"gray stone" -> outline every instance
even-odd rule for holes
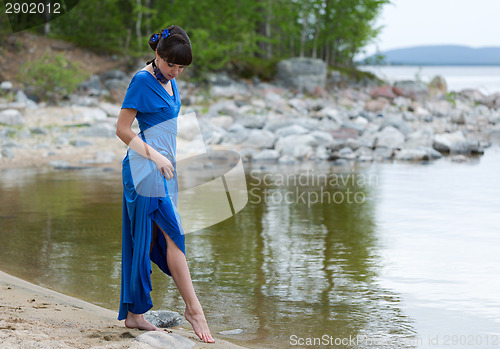
[[[53,160],[49,162],[49,165],[56,169],[67,169],[71,168],[71,166],[69,162],[62,160]]]
[[[168,328],[178,326],[180,326],[183,322],[181,315],[179,313],[172,311],[161,310],[157,311],[148,311],[145,315],[146,320],[150,322],[154,325],[160,328]]]
[[[445,100],[441,100],[439,101],[431,101],[426,103],[426,109],[427,109],[434,115],[442,117],[450,115],[451,111],[452,111],[452,107],[451,103]]]
[[[70,144],[78,148],[92,145],[92,143],[86,140],[78,139],[70,141]]]
[[[428,147],[432,147],[433,143],[433,137],[434,135],[432,129],[427,127],[416,131],[408,135],[406,140],[405,147],[407,148]]]
[[[306,115],[308,111],[306,104],[304,101],[298,98],[292,98],[288,100],[288,104],[298,112],[299,114]]]
[[[7,109],[0,112],[0,124],[11,125],[11,126],[22,125],[24,124],[24,121],[22,115],[18,110],[14,109]]]
[[[395,159],[403,161],[426,161],[436,159],[442,157],[441,153],[432,148],[428,147],[417,147],[419,148],[407,149],[403,149],[396,154]]]
[[[3,90],[8,90],[6,91],[12,90],[13,86],[13,83],[9,81],[2,81],[0,84],[0,89]]]
[[[484,99],[483,103],[487,106],[492,109],[500,109],[500,93],[494,93],[484,98]]]
[[[388,126],[378,133],[375,143],[375,147],[384,147],[389,149],[400,148],[404,145],[405,140],[405,136],[398,130],[392,126]]]
[[[50,149],[50,145],[46,143],[40,143],[35,145],[34,144],[33,149]]]
[[[327,72],[325,61],[319,59],[305,58],[292,58],[278,62],[276,78],[277,83],[287,88],[295,89],[302,91],[313,92],[317,87],[325,88]]]
[[[116,79],[120,80],[123,79],[127,79],[127,75],[122,71],[115,69],[113,69],[102,74],[101,77],[103,80]]]
[[[86,93],[90,95],[98,95],[102,89],[101,82],[99,76],[95,75],[92,75],[89,79],[83,82],[78,86],[78,90]]]
[[[75,116],[69,117],[69,121],[77,121],[81,123],[91,123],[96,121],[105,120],[107,117],[106,113],[102,109],[93,107],[74,107],[77,112]]]
[[[11,136],[15,135],[16,131],[15,129],[8,127],[1,127],[0,130],[0,140],[3,139],[7,138]]]
[[[116,137],[116,128],[115,126],[108,123],[97,123],[92,125],[89,129],[85,130],[84,129],[81,133],[82,136],[95,137],[112,138]]]
[[[46,129],[45,129],[41,127],[35,127],[30,130],[30,132],[33,134],[37,134],[46,135],[47,133]]]
[[[246,140],[250,132],[250,129],[245,128],[244,126],[238,123],[235,123],[228,128],[228,131],[224,136],[222,141],[225,143],[235,144],[239,144]]]
[[[252,156],[252,159],[256,161],[262,161],[277,160],[280,156],[279,152],[273,149],[265,149],[261,151]]]
[[[105,88],[111,91],[114,90],[127,90],[129,83],[128,81],[119,79],[109,79],[104,82],[104,84]]]
[[[295,134],[304,134],[309,132],[309,130],[299,125],[293,125],[287,126],[280,128],[276,130],[275,135],[279,137],[284,137]]]
[[[373,152],[373,159],[377,161],[380,161],[389,160],[392,158],[393,154],[393,149],[392,149],[385,147],[377,147]]]
[[[102,110],[110,117],[118,117],[121,110],[121,106],[120,105],[106,102],[100,102],[98,106]]]
[[[5,145],[2,149],[1,154],[3,157],[10,158],[14,158],[15,156],[14,152],[12,148],[13,147],[5,147]]]
[[[176,334],[169,334],[157,331],[150,331],[136,337],[135,340],[136,341],[147,344],[155,348],[163,349],[167,348],[184,349],[190,349],[195,346],[195,342],[180,335]]]
[[[293,125],[295,121],[295,119],[283,118],[275,118],[271,119],[268,119],[268,120],[263,128],[272,132],[276,132],[278,129],[289,126]]]
[[[415,131],[414,130],[407,122],[396,116],[390,116],[386,118],[385,118],[380,128],[381,130],[386,127],[388,126],[392,126],[400,131],[406,136],[411,133]]]
[[[210,119],[210,122],[214,125],[220,127],[224,129],[228,129],[233,123],[233,119],[231,116],[225,115],[220,115],[222,116],[217,116]]]
[[[332,146],[335,142],[333,136],[329,133],[322,131],[317,130],[319,131],[314,131],[310,132],[310,135],[314,137],[318,145],[325,146],[323,147],[328,147]]]
[[[292,135],[285,137],[280,137],[275,145],[275,149],[282,155],[286,154],[292,156],[296,158],[301,159],[305,158],[309,156],[313,153],[313,148],[317,147],[318,143],[312,135],[308,134],[302,135]]]
[[[248,128],[263,128],[265,125],[267,120],[267,116],[262,114],[241,114],[243,115],[239,115],[236,119],[237,122]]]
[[[420,81],[416,81],[406,80],[404,81],[397,81],[394,85],[396,93],[408,98],[415,100],[422,100],[426,98],[429,94],[429,90],[427,85]]]
[[[433,140],[433,148],[438,151],[442,153],[461,154],[470,154],[475,152],[479,150],[478,142],[467,140],[461,131],[457,131],[453,133],[435,134]]]
[[[310,130],[315,130],[317,129],[319,124],[319,120],[311,118],[304,117],[300,117],[295,119],[294,118],[294,123],[303,127]]]
[[[293,156],[285,154],[286,155],[281,156],[278,161],[281,164],[295,164],[297,161]]]
[[[256,129],[252,129],[248,135],[246,139],[242,144],[242,146],[252,148],[258,149],[267,148],[272,148],[274,144],[275,140],[274,134],[269,131],[265,130]]]
[[[219,334],[224,335],[237,335],[243,333],[243,329],[235,329],[231,330],[228,330],[219,332]]]

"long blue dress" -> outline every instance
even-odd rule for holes
[[[126,318],[128,311],[137,314],[145,313],[153,306],[150,294],[152,287],[151,283],[152,261],[167,275],[171,275],[166,260],[166,240],[159,229],[153,249],[150,254],[154,222],[166,233],[185,254],[184,234],[177,208],[177,194],[178,188],[176,170],[173,179],[167,180],[151,161],[129,148],[122,164],[123,194],[121,295],[118,319],[122,320]],[[169,159],[175,168],[177,118],[181,104],[179,93],[175,79],[171,80],[173,96],[169,95],[164,88],[150,72],[141,70],[132,79],[121,108],[132,108],[137,110],[136,116],[141,131],[139,135],[143,140]]]

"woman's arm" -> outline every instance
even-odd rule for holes
[[[167,179],[171,179],[173,176],[173,166],[169,160],[141,139],[131,130],[131,126],[137,114],[137,110],[133,109],[123,108],[120,112],[117,123],[116,135],[126,144],[132,149],[141,155],[155,162],[158,169]]]

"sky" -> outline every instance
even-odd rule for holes
[[[380,52],[390,49],[424,45],[456,44],[473,47],[500,46],[500,0],[391,0],[391,4],[384,5],[382,12],[376,23],[383,28],[375,43],[366,47],[367,56],[377,52],[377,46]]]

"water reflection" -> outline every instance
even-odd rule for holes
[[[283,348],[290,346],[290,335],[302,338],[320,337],[345,338],[363,335],[370,337],[411,338],[415,334],[410,321],[401,310],[399,295],[379,285],[378,276],[381,259],[375,216],[377,201],[377,174],[371,167],[350,172],[338,168],[326,167],[316,171],[292,168],[246,169],[250,203],[238,214],[214,226],[186,235],[186,251],[194,282],[214,332],[235,328],[243,328],[245,332],[238,338],[244,338],[246,346]],[[0,236],[3,252],[0,257],[0,266],[3,270],[50,288],[85,299],[115,310],[119,299],[122,191],[119,171],[105,172],[99,169],[74,172],[4,172],[0,181]],[[153,298],[156,308],[166,308],[182,312],[182,301],[172,280],[166,277],[155,268],[153,274]],[[181,205],[189,211],[189,200],[202,200],[210,206],[210,197],[188,198]],[[362,342],[355,347],[375,347]],[[321,178],[337,179],[325,183]],[[392,347],[412,346],[399,344]]]

